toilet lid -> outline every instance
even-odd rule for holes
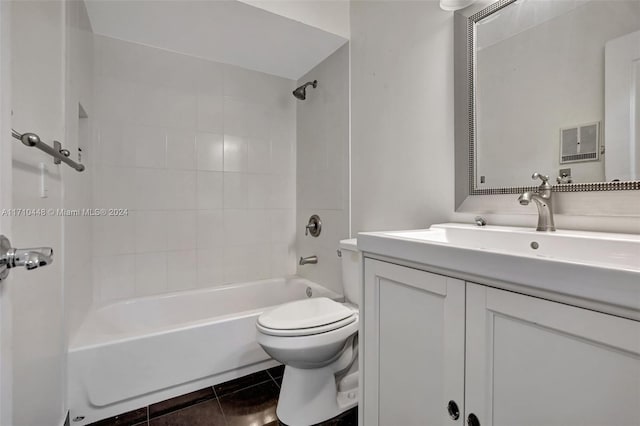
[[[293,330],[318,327],[338,322],[354,316],[355,312],[344,305],[325,297],[313,298],[287,303],[264,313],[258,319],[259,325],[267,328],[279,330]]]

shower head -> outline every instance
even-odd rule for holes
[[[306,87],[310,85],[314,88],[316,88],[318,83],[316,79],[312,82],[308,82],[297,88],[292,92],[294,96],[295,97],[300,100],[305,100],[306,98]]]

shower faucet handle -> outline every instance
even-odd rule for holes
[[[308,223],[305,228],[305,236],[308,236],[309,234],[314,237],[318,237],[320,235],[322,228],[322,222],[318,215],[313,214],[309,219]]]
[[[25,267],[28,271],[36,268],[53,263],[53,249],[48,247],[21,249],[16,249],[12,247],[10,241],[4,235],[0,235],[0,282],[9,275],[9,269],[17,267]]]

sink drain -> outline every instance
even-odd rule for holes
[[[534,241],[530,243],[530,247],[535,250],[539,248],[539,243]]]

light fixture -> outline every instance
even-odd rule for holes
[[[465,8],[471,5],[476,0],[440,0],[440,8],[446,11],[454,11]]]

